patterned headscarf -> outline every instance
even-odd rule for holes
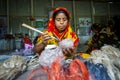
[[[65,8],[56,8],[53,12],[53,14],[48,23],[48,30],[53,32],[54,34],[54,36],[55,34],[57,38],[61,40],[63,36],[60,36],[65,34],[66,34],[66,33],[68,30],[69,27],[71,31],[71,26],[70,28],[68,23],[66,27],[66,28],[63,33],[63,34],[60,35],[59,31],[55,28],[54,21],[54,16],[56,12],[60,11],[64,11],[68,16],[68,22],[70,19],[70,15],[67,9]]]

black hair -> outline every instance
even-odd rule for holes
[[[26,32],[25,36],[29,36]]]
[[[60,13],[64,13],[68,20],[68,22],[70,18],[69,15],[66,11],[62,10],[59,10],[54,13],[53,14],[53,20],[55,20],[56,16]]]
[[[94,23],[91,27],[92,32],[93,30],[99,32],[100,32],[102,28],[100,24],[96,23]]]

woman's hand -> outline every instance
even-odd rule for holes
[[[47,44],[47,41],[52,38],[51,37],[48,33],[43,33],[45,34],[42,34],[42,43],[40,42],[36,43],[33,49],[34,52],[39,54],[40,56],[41,53],[45,48]]]
[[[74,47],[72,48],[61,49],[63,50],[63,54],[68,57],[73,56],[75,52],[75,48]]]
[[[42,34],[42,40],[43,42],[41,43],[47,44],[47,41],[52,38],[51,37],[48,33],[43,33],[45,34]]]

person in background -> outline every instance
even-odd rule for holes
[[[41,53],[49,43],[50,44],[58,45],[58,42],[63,40],[64,39],[71,38],[74,43],[74,47],[72,48],[68,48],[64,50],[63,51],[64,55],[73,55],[74,51],[75,51],[78,44],[79,39],[76,34],[76,33],[72,31],[72,29],[70,25],[70,15],[69,11],[65,8],[61,8],[63,7],[59,8],[55,8],[53,12],[52,16],[48,22],[48,26],[46,30],[43,32],[45,32],[44,34],[40,34],[39,38],[38,38],[37,42],[34,47],[33,50],[35,52],[39,54],[40,55]],[[50,36],[53,36],[57,38],[58,40],[55,39]]]
[[[23,42],[26,44],[31,44],[32,43],[30,37],[29,39],[29,35],[28,34],[25,34],[24,38],[23,36]]]
[[[112,44],[117,45],[118,43],[118,39],[116,35],[115,36],[114,24],[112,20],[109,20],[106,26],[103,27],[100,33],[104,33],[108,35],[108,39],[109,39],[107,44],[112,45]]]
[[[111,36],[115,35],[114,24],[112,20],[109,20],[107,24],[108,25],[103,26],[102,30],[99,32],[104,33],[105,33],[109,35],[110,36]]]
[[[30,39],[28,34],[25,34],[24,38],[23,36],[22,45],[22,49],[25,49],[25,44],[31,45],[32,43],[31,39]]]
[[[92,33],[93,31],[93,36],[89,39],[87,43],[88,47],[89,48],[85,51],[88,53],[89,53],[93,50],[100,49],[103,45],[108,43],[109,42],[108,39],[108,35],[105,33],[101,33],[102,28],[103,28],[101,24],[95,23],[91,26]]]

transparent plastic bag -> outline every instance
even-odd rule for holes
[[[71,48],[75,45],[74,44],[72,40],[73,39],[68,38],[66,39],[65,39],[60,42],[59,43],[59,47],[64,48]]]
[[[57,59],[59,59],[60,64],[63,59],[64,61],[64,54],[63,56],[62,49],[59,47],[58,47],[54,49],[45,49],[41,54],[39,58],[39,61],[40,65],[45,66],[49,66],[50,67],[53,62]]]

